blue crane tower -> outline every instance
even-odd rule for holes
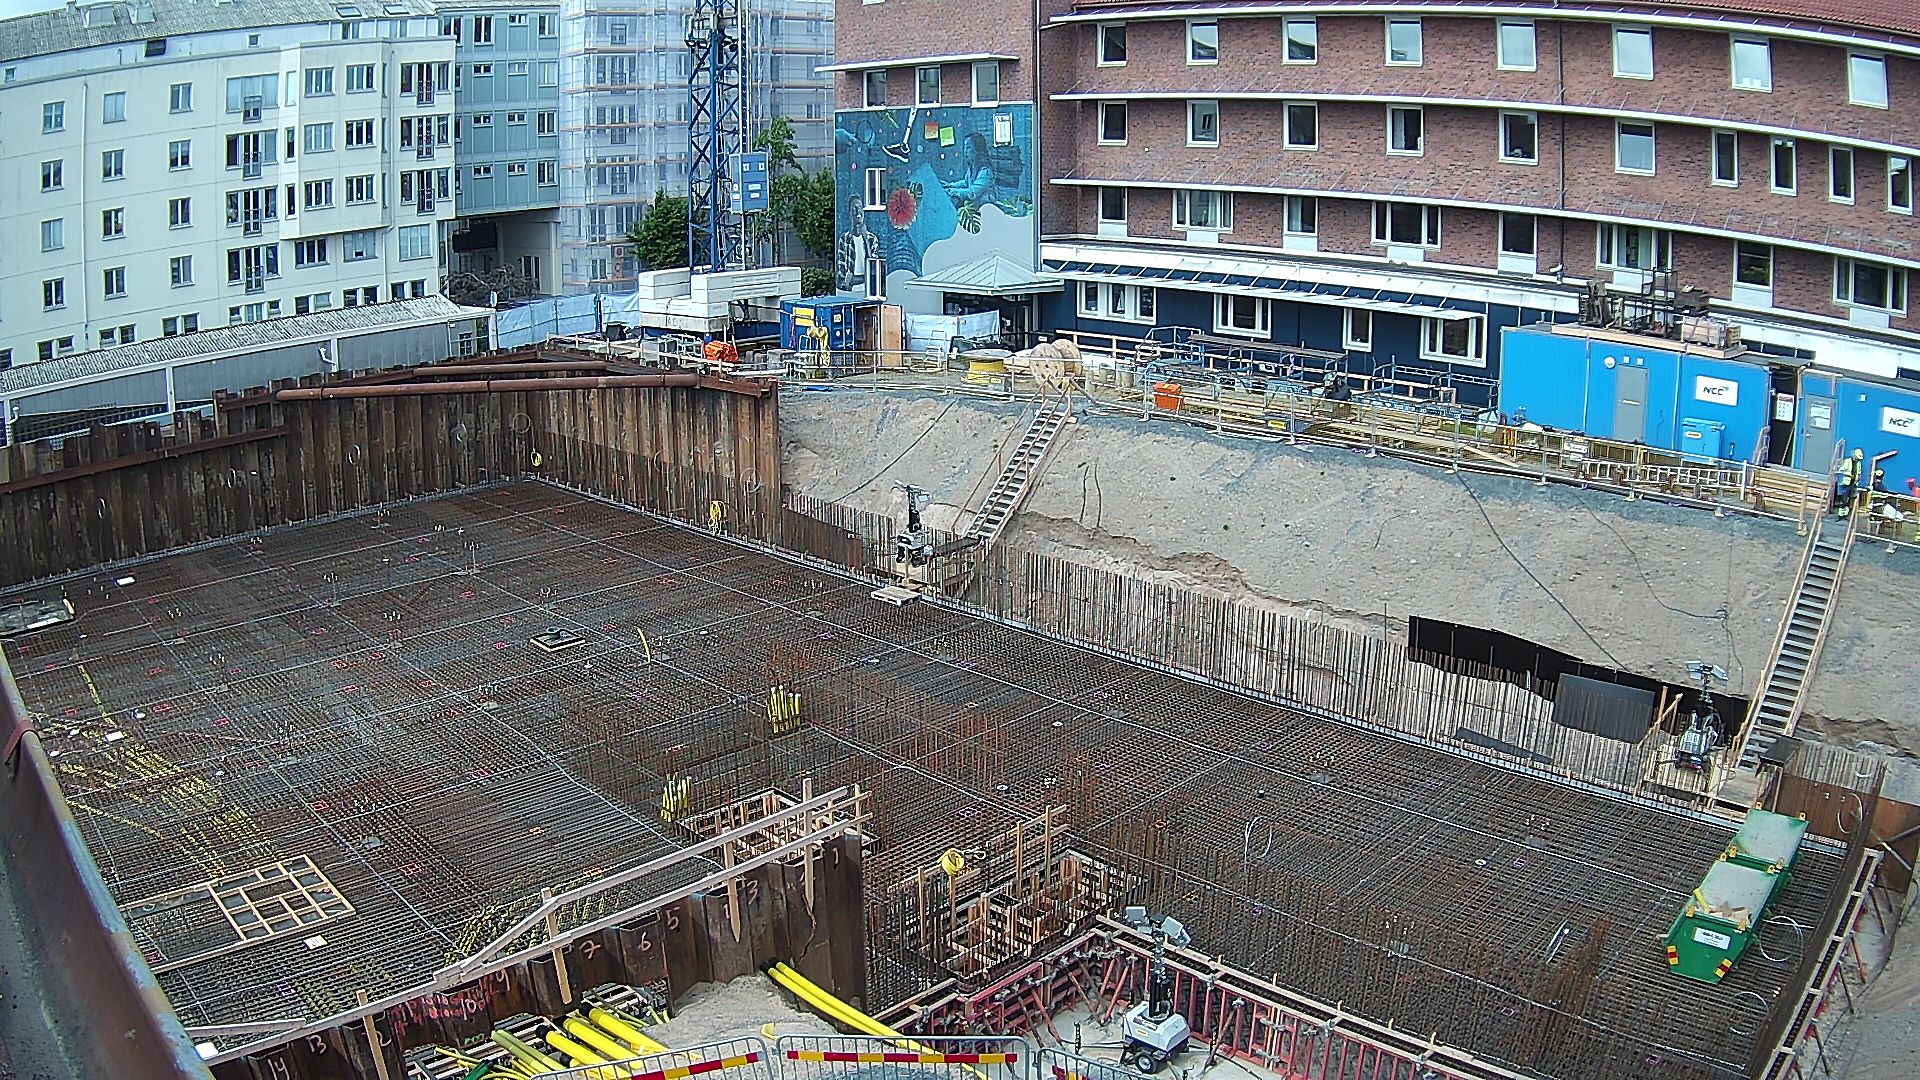
[[[737,177],[730,175],[745,147],[746,101],[741,0],[693,0],[693,10],[688,19],[686,41],[691,54],[688,176],[689,190],[688,251],[691,269],[696,273],[721,271],[740,265],[744,231],[734,189]]]

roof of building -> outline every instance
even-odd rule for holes
[[[327,311],[242,324],[73,355],[45,362],[26,364],[0,373],[0,394],[15,393],[119,371],[267,347],[288,343],[397,327],[445,322],[464,317],[491,316],[490,309],[465,307],[439,294],[419,299]]]
[[[1920,38],[1920,4],[1910,0],[1626,0],[1620,3],[1542,0],[1423,0],[1417,4],[1406,0],[1333,0],[1331,6],[1347,8],[1378,7],[1400,9],[1417,7],[1435,16],[1446,14],[1449,7],[1465,9],[1536,7],[1571,17],[1630,19],[1635,15],[1692,16],[1706,23],[1745,16],[1757,21],[1802,24],[1804,30],[1857,28]],[[1075,0],[1071,14],[1080,16],[1134,14],[1142,16],[1171,15],[1197,8],[1226,11],[1236,8],[1256,10],[1276,8],[1275,0]]]
[[[916,286],[948,292],[989,296],[1008,296],[1057,291],[1064,287],[1059,278],[1039,275],[1017,261],[996,250],[916,279]]]
[[[278,26],[340,22],[344,19],[433,15],[432,0],[98,0],[0,21],[0,60],[11,60],[84,48],[141,41],[178,35]]]

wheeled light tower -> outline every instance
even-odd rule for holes
[[[1187,1019],[1173,1010],[1171,999],[1171,977],[1166,968],[1166,948],[1182,948],[1192,940],[1178,920],[1165,916],[1153,918],[1143,906],[1128,906],[1122,916],[1129,925],[1150,935],[1152,948],[1148,971],[1146,1000],[1132,1006],[1122,1015],[1122,1031],[1125,1041],[1122,1059],[1141,1073],[1153,1074],[1187,1049],[1192,1033]]]

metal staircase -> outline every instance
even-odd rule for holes
[[[1786,617],[1740,747],[1738,763],[1742,768],[1755,769],[1760,758],[1777,740],[1791,734],[1802,708],[1804,688],[1811,680],[1844,564],[1853,539],[1858,515],[1841,518],[1821,516],[1804,557],[1793,602]]]
[[[978,551],[983,553],[991,549],[1028,495],[1039,472],[1039,467],[1055,438],[1070,416],[1070,408],[1064,403],[1050,403],[1043,405],[1009,456],[1001,473],[973,517],[963,536],[978,541]]]

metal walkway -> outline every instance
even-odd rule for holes
[[[1811,677],[1829,621],[1832,603],[1855,531],[1858,514],[1843,519],[1824,515],[1818,519],[1801,568],[1796,593],[1783,625],[1739,752],[1738,763],[1741,768],[1755,769],[1762,755],[1779,739],[1792,733],[1802,707],[1804,690]]]
[[[1043,405],[1009,456],[999,476],[976,512],[963,536],[979,540],[977,551],[983,554],[992,548],[1029,493],[1046,454],[1070,415],[1070,407],[1064,402],[1048,402]]]

